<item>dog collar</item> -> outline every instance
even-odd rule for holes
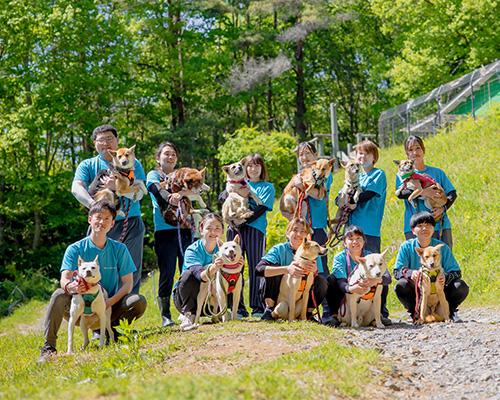
[[[224,268],[229,269],[234,269],[238,268],[239,264],[240,263],[237,263],[233,264],[224,264]]]
[[[234,184],[240,184],[243,188],[246,187],[247,187],[247,183],[245,179],[241,179],[243,180],[237,181],[229,180],[229,183]]]
[[[410,172],[408,173],[407,173],[401,176],[401,179],[404,180],[408,179],[409,178],[413,175],[414,172]]]

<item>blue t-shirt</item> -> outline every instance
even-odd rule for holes
[[[402,243],[399,250],[394,269],[408,268],[412,270],[418,270],[421,266],[420,256],[416,253],[415,247],[421,247],[418,242],[418,238],[413,238]],[[448,273],[452,271],[460,271],[460,268],[451,250],[448,245],[444,244],[441,248],[441,265],[445,273]],[[430,246],[434,246],[444,243],[434,238],[431,238]]]
[[[83,261],[88,262],[93,261],[98,255],[98,262],[100,266],[101,280],[101,285],[108,292],[108,296],[111,297],[118,291],[120,278],[136,271],[136,268],[128,250],[124,244],[109,238],[108,237],[104,249],[101,249],[94,245],[89,235],[81,240],[68,246],[64,255],[60,271],[69,270],[74,271],[78,270],[78,256],[82,257]]]
[[[416,173],[428,175],[441,185],[447,195],[455,189],[444,172],[439,168],[427,166],[425,170],[419,171],[415,170]],[[411,216],[420,211],[426,211],[430,212],[431,210],[426,207],[423,200],[419,198],[415,199],[417,205],[416,209],[412,207],[408,200],[405,200],[404,233],[411,232],[410,224],[409,223]],[[443,229],[451,229],[451,224],[449,218],[447,217],[440,220],[436,225],[435,230],[439,230],[441,227],[441,223]],[[396,177],[396,189],[402,186],[403,182],[398,174]]]
[[[281,266],[285,266],[289,265],[293,262],[294,258],[294,253],[293,253],[288,242],[274,245],[269,251],[263,258],[265,260],[273,264]],[[323,269],[320,256],[316,260],[317,266],[319,273],[323,272]]]
[[[150,195],[153,207],[153,212],[155,231],[165,230],[172,229],[176,229],[177,227],[167,224],[164,220],[162,216],[156,199],[154,195]],[[154,183],[161,183],[160,174],[155,170],[148,172],[146,185],[149,190],[150,185]]]
[[[211,254],[206,251],[204,244],[204,239],[200,239],[195,242],[189,246],[187,248],[184,255],[184,261],[182,271],[183,272],[192,266],[197,265],[205,266],[213,262],[213,256],[217,253],[219,249],[217,244],[214,250]]]
[[[381,226],[385,208],[387,181],[386,176],[384,171],[375,167],[373,170],[368,173],[361,174],[360,179],[360,184],[363,191],[371,191],[376,193],[373,198],[366,202],[358,204],[356,208],[352,212],[349,217],[348,226],[353,225],[360,227],[366,235],[381,237]]]
[[[313,229],[326,229],[327,227],[328,214],[325,199],[319,200],[312,197],[308,197],[308,201],[310,209],[311,217],[307,216],[307,219]],[[326,198],[328,202],[330,190],[331,185],[333,181],[333,177],[331,173],[326,179],[325,186],[327,191]]]
[[[75,173],[74,180],[79,180],[85,182],[88,188],[95,178],[100,170],[107,170],[110,162],[106,161],[99,155],[95,156],[95,157],[82,161],[78,166]],[[140,162],[136,158],[134,172],[135,180],[145,181],[145,172]],[[141,215],[140,206],[140,202],[136,201],[131,204],[128,216],[129,218],[139,216]],[[128,198],[124,197],[125,203],[125,209],[127,208],[130,201]],[[124,219],[124,216],[117,216],[116,220]]]
[[[267,212],[272,210],[274,202],[275,196],[275,189],[272,183],[264,181],[254,182],[248,181],[249,187],[257,196],[268,209],[265,213],[254,221],[247,225],[257,229],[265,235],[267,227]],[[250,198],[250,208],[253,209],[256,204],[252,198]]]

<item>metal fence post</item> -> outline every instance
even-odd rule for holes
[[[335,158],[334,170],[338,169],[339,163],[338,164],[339,152],[338,129],[337,120],[337,116],[336,103],[331,103],[330,105],[331,117],[331,127],[332,145],[333,155]]]

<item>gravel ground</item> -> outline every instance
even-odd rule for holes
[[[484,399],[500,399],[500,318],[499,309],[492,307],[463,309],[459,314],[464,323],[434,323],[416,327],[403,315],[400,319],[392,317],[393,325],[385,329],[365,328],[352,330],[347,340],[350,345],[374,347],[380,349],[382,354],[392,366],[391,374],[382,377],[384,388],[379,392],[384,398],[432,400],[465,399],[475,400]],[[383,374],[374,368],[373,373]]]

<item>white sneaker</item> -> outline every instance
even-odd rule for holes
[[[184,317],[180,325],[181,329],[184,329],[193,325],[195,316],[189,312],[188,312],[182,317]]]

